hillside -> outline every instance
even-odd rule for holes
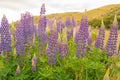
[[[90,10],[87,12],[89,21],[93,20],[94,19],[102,19],[103,17],[106,18],[106,16],[110,15],[114,16],[112,15],[116,14],[120,16],[120,4],[111,4],[113,5],[109,5],[98,8],[91,10]],[[82,12],[66,12],[64,13],[58,13],[47,15],[48,18],[52,18],[57,17],[58,18],[62,16],[62,18],[64,21],[66,17],[69,16],[71,17],[74,16],[77,22],[78,21],[79,22],[82,15]],[[39,19],[39,18],[40,17],[36,16],[33,18],[35,19],[35,23],[37,24]]]

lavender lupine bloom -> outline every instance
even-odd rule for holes
[[[33,71],[37,71],[36,70],[37,59],[35,53],[34,55],[31,62],[32,62],[32,66],[31,70]]]
[[[9,30],[9,24],[7,19],[5,15],[4,15],[1,22],[1,51],[4,53],[9,53],[11,50],[11,36]]]
[[[85,9],[85,12],[82,16],[81,22],[80,25],[80,29],[78,30],[83,30],[83,31],[85,35],[85,39],[87,40],[89,34],[88,31],[88,22],[87,13]]]
[[[66,57],[68,54],[68,45],[67,40],[66,27],[61,31],[63,32],[58,34],[58,38],[59,50],[61,57],[62,58]]]
[[[21,15],[21,24],[23,25],[24,29],[24,34],[25,40],[25,44],[31,44],[32,40],[33,42],[33,37],[35,32],[33,28],[35,27],[33,21],[34,23],[33,18],[33,17],[29,12],[25,12],[27,13]]]
[[[92,38],[90,34],[89,35],[89,36],[87,40],[88,45],[91,45],[92,43]]]
[[[46,10],[45,8],[45,4],[42,4],[40,12],[41,15],[45,14]]]
[[[98,34],[98,35],[96,39],[95,46],[97,48],[99,48],[103,50],[104,48],[104,44],[105,32],[105,26],[103,20],[102,21],[101,27]]]
[[[15,44],[16,54],[19,55],[23,56],[24,54],[24,43],[25,39],[24,34],[24,25],[23,27],[22,23],[18,23],[16,26],[15,37]]]
[[[45,5],[44,3],[41,7],[40,18],[38,25],[38,34],[39,42],[39,46],[41,46],[41,44],[46,42],[47,40],[47,36],[45,32],[46,30],[46,26],[47,20],[45,14],[46,10],[45,9]]]
[[[78,29],[76,40],[77,47],[76,56],[79,58],[84,56],[85,54],[86,43],[88,36],[88,22],[86,12],[82,17],[79,30]]]
[[[106,52],[108,56],[112,56],[112,55],[116,54],[116,44],[118,36],[118,24],[116,14],[115,16],[112,27],[111,26],[109,37],[107,42],[106,51]]]
[[[75,22],[74,17],[73,15],[71,23],[72,27],[76,27],[76,20]]]
[[[56,57],[57,51],[57,47],[58,33],[56,27],[56,25],[54,25],[55,26],[51,29],[50,34],[50,38],[48,40],[47,52],[48,58],[48,64],[55,64],[56,62]],[[56,24],[56,22],[54,23]]]
[[[69,40],[71,38],[73,30],[73,27],[72,26],[70,17],[67,17],[65,23],[65,24],[67,28],[67,39]]]
[[[85,50],[86,44],[85,35],[83,31],[81,30],[79,30],[77,34],[77,39],[75,40],[77,40],[76,44],[77,46],[76,57],[79,58],[83,57],[85,54]]]
[[[41,43],[45,43],[47,40],[47,36],[45,32],[46,26],[46,20],[45,16],[41,16],[40,21],[39,19],[38,30],[38,34],[39,42],[39,46]]]
[[[60,34],[62,31],[63,25],[62,24],[62,20],[60,19],[56,21],[57,30]]]

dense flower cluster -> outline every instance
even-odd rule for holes
[[[33,42],[34,32],[35,34],[35,30],[34,26],[35,28],[34,24],[33,17],[29,12],[25,12],[27,13],[21,15],[21,23],[24,28],[24,34],[25,40],[25,44],[31,44],[29,43]]]
[[[104,43],[105,33],[105,26],[103,22],[103,19],[102,21],[101,28],[100,29],[96,40],[95,47],[98,48],[102,49],[103,51],[104,47]]]
[[[112,56],[112,55],[116,54],[116,44],[118,37],[118,26],[117,17],[115,16],[113,24],[110,30],[110,34],[107,42],[106,51],[108,56]]]
[[[88,36],[88,22],[86,14],[86,12],[82,17],[79,30],[78,31],[76,35],[76,40],[75,41],[77,45],[76,57],[77,56],[79,58],[84,56],[85,54],[86,43]]]
[[[16,54],[20,55],[24,55],[24,44],[25,40],[24,33],[24,28],[22,24],[20,23],[19,22],[16,26],[15,37],[15,44]]]
[[[72,34],[73,28],[71,24],[71,20],[70,17],[67,17],[65,23],[66,28],[67,26],[67,39],[69,40],[71,38]]]
[[[5,15],[4,15],[1,21],[1,26],[0,30],[1,40],[0,48],[3,53],[7,53],[11,51],[11,36],[9,30],[9,24],[7,19]]]
[[[61,58],[66,57],[68,54],[68,48],[67,35],[66,26],[62,31],[62,32],[58,34],[58,42],[59,48],[59,52],[61,56]]]
[[[52,28],[50,32],[50,36],[48,40],[47,52],[48,58],[48,63],[51,64],[55,64],[56,62],[56,57],[57,51],[57,47],[58,33],[56,27],[56,26],[55,24],[53,28]],[[55,23],[56,25],[56,22]]]

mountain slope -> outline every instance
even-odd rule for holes
[[[113,4],[105,6],[102,7],[87,11],[88,19],[90,21],[94,20],[95,21],[97,19],[102,20],[100,19],[105,18],[109,16],[114,16],[112,15],[118,14],[120,17],[120,4]],[[58,13],[47,15],[47,18],[52,18],[56,17],[57,18],[62,17],[62,18],[64,21],[66,17],[70,16],[70,17],[74,16],[74,17],[77,22],[81,22],[80,21],[82,14],[82,12],[67,12],[63,13]],[[39,20],[39,16],[35,16],[34,18],[35,20],[35,24],[37,24]]]

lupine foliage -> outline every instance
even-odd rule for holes
[[[6,17],[4,15],[1,22],[0,33],[0,51],[3,52],[0,56],[0,80],[116,80],[114,79],[119,80],[120,78],[120,56],[119,58],[120,52],[120,44],[117,50],[118,30],[117,16],[115,16],[112,27],[111,26],[110,33],[108,39],[107,44],[104,43],[105,33],[106,31],[103,22],[102,23],[101,27],[99,30],[95,44],[95,46],[92,37],[93,39],[91,32],[88,31],[88,21],[86,11],[82,16],[81,21],[79,27],[77,24],[76,26],[76,21],[75,21],[73,16],[71,20],[70,18],[66,18],[66,21],[62,21],[59,17],[58,21],[56,17],[54,20],[47,19],[45,15],[46,10],[45,9],[45,4],[43,4],[41,8],[40,15],[40,19],[38,25],[38,29],[36,30],[33,19],[33,17],[29,12],[25,12],[27,13],[21,15],[21,20],[16,23],[18,24],[15,24],[15,33],[11,34],[9,27],[9,24]],[[4,53],[5,53],[9,52],[9,56],[4,55]],[[29,44],[29,48],[25,48],[27,43],[28,46]],[[43,53],[42,56],[38,56],[42,53]],[[29,57],[26,53],[28,53],[29,51]],[[12,49],[11,46],[11,40],[12,42]],[[102,47],[105,45],[106,48]],[[14,36],[14,38],[12,37],[10,36]],[[32,48],[31,46],[32,43]],[[17,54],[19,55],[14,55]],[[18,56],[21,55],[23,56]]]

